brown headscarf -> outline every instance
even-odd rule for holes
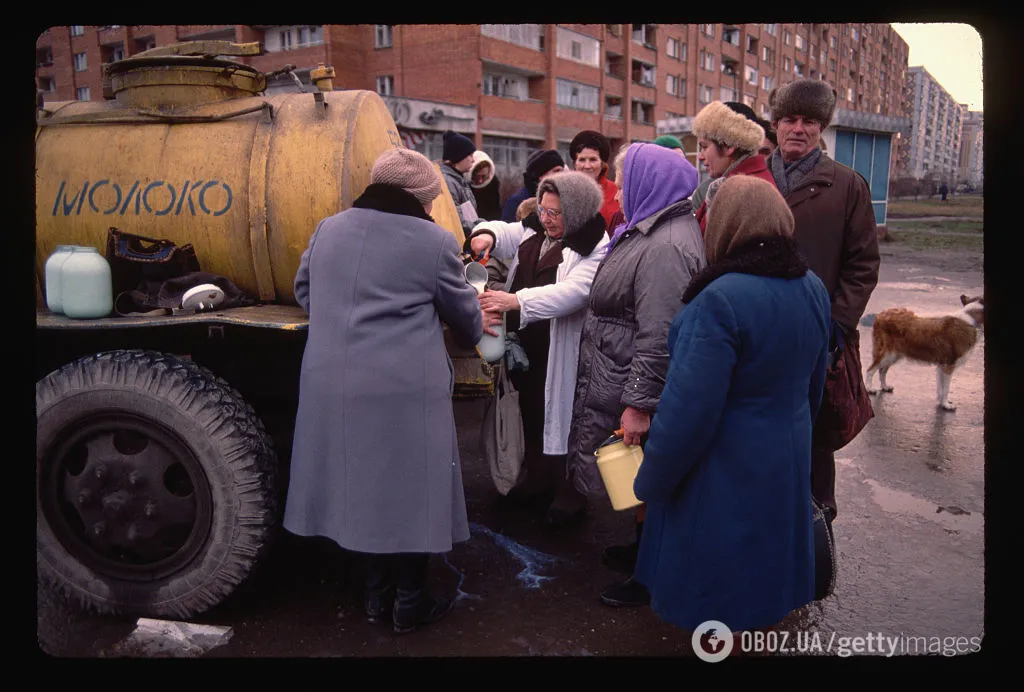
[[[708,222],[704,238],[709,266],[719,262],[733,250],[754,239],[779,237],[792,238],[794,230],[794,218],[785,200],[774,185],[764,180],[751,176],[731,176],[722,183],[708,211]]]

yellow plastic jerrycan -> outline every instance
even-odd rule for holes
[[[614,510],[626,510],[643,504],[634,494],[633,485],[643,458],[643,453],[640,445],[626,445],[622,439],[625,430],[619,429],[596,450],[597,465]]]

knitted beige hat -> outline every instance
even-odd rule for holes
[[[381,154],[374,163],[371,173],[371,183],[392,185],[400,188],[413,195],[420,203],[425,205],[441,195],[441,181],[439,172],[427,158],[418,152],[409,149],[399,148]]]
[[[715,101],[703,107],[694,118],[692,126],[693,133],[699,138],[707,139],[750,152],[757,151],[764,138],[764,129],[748,117],[720,101]]]

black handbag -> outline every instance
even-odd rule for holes
[[[836,551],[833,532],[831,523],[833,518],[830,510],[816,500],[812,498],[813,513],[815,594],[815,600],[822,600],[833,593],[836,581]]]
[[[191,244],[180,246],[169,240],[150,238],[128,233],[111,226],[108,231],[106,254],[111,270],[113,295],[117,296],[124,292],[137,289],[142,284],[160,283],[194,272],[202,271],[196,253]]]

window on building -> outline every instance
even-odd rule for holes
[[[55,80],[51,77],[40,77],[38,83],[38,88],[42,91],[51,93],[56,91]]]
[[[746,40],[746,53],[756,56],[758,55],[759,41],[757,38],[747,33]]]
[[[393,25],[382,25],[378,24],[374,26],[374,48],[384,48],[393,46]]]
[[[756,86],[758,82],[758,72],[756,68],[752,66],[748,65],[744,67],[745,75],[745,81],[749,84]]]
[[[540,51],[544,51],[544,26],[540,24],[481,24],[481,34],[493,38],[525,47]]]
[[[770,35],[775,36],[777,31],[777,24],[773,23],[769,24],[763,24],[764,31]]]
[[[740,46],[740,30],[734,26],[723,27],[722,41],[736,46]]]
[[[304,25],[298,26],[282,27],[276,30],[267,32],[265,36],[265,51],[270,52],[277,52],[291,50],[308,46],[322,44],[323,40],[322,26]]]
[[[702,49],[700,56],[700,62],[702,69],[710,71],[715,71],[715,55],[712,53]]]
[[[851,27],[851,35],[852,39],[856,42],[860,39],[859,33],[856,27]]]
[[[87,65],[86,52],[76,53],[73,58],[74,68],[75,71],[80,72],[87,70]]]
[[[556,103],[560,106],[594,112],[598,111],[600,91],[598,87],[583,84],[562,79],[556,79]]]
[[[783,36],[784,44],[788,46],[792,44],[792,38],[793,40],[792,34],[789,30],[783,29]]]
[[[632,41],[652,47],[656,45],[655,24],[638,24],[634,23],[632,26]]]
[[[765,90],[771,90],[774,86],[774,77],[766,75],[762,76],[762,88]]]
[[[829,47],[834,50],[837,46],[837,40],[835,36],[830,36],[829,39]]]
[[[524,100],[528,97],[528,84],[525,78],[520,75],[485,72],[483,76],[482,88],[483,94],[487,95]]]
[[[138,52],[149,50],[156,47],[156,42],[153,37],[135,38],[135,51]]]
[[[667,93],[680,97],[684,96],[685,90],[685,79],[677,75],[667,75],[666,85]]]
[[[829,60],[829,67],[832,72],[835,72],[837,68],[836,60],[834,58]]]
[[[799,34],[795,34],[795,46],[798,51],[803,51],[805,48],[805,43],[804,38]]]
[[[704,85],[699,86],[698,94],[700,103],[706,104],[710,103],[713,99],[713,91],[712,87]]]
[[[394,95],[394,77],[391,75],[380,75],[376,77],[376,90],[378,94],[388,96]]]
[[[737,90],[723,85],[720,89],[720,100],[724,102],[733,101],[738,101],[739,99]]]
[[[80,25],[71,25],[70,28],[70,36],[80,36],[84,35],[85,31],[85,27]]]
[[[654,125],[654,105],[638,101],[633,101],[633,122],[645,125]]]
[[[114,62],[122,60],[125,58],[123,46],[119,45],[113,47],[111,51],[111,61]]]
[[[749,107],[753,108],[755,104],[755,97],[751,95],[744,93],[743,98],[743,103]]]
[[[762,61],[770,63],[774,63],[775,57],[775,52],[772,48],[765,46],[762,50]]]
[[[556,53],[559,57],[576,61],[596,67],[600,66],[600,43],[597,39],[559,27],[557,30]]]
[[[76,90],[76,98],[81,101],[90,101],[90,91],[89,87],[78,87]]]
[[[798,62],[794,63],[794,73],[798,76],[803,77],[805,74],[804,65]]]
[[[609,118],[616,119],[622,119],[622,98],[615,96],[607,96],[605,102],[605,108],[604,115]]]
[[[52,52],[49,47],[36,49],[36,67],[45,67],[53,64]]]
[[[784,72],[789,72],[791,68],[791,61],[789,57],[784,57],[783,60],[783,68]]]
[[[715,34],[715,24],[711,23],[712,24],[701,24],[700,27],[701,33],[707,37],[714,38]]]
[[[666,42],[666,56],[678,59],[681,43],[678,39],[669,37]]]
[[[497,168],[503,168],[509,171],[520,172],[525,169],[526,162],[530,154],[542,148],[543,144],[522,139],[504,138],[484,135],[483,140],[483,149],[494,162]]]
[[[848,86],[847,91],[847,100],[851,102],[854,100],[853,97],[853,88]]]
[[[763,118],[770,119],[770,109],[766,103],[761,103],[760,108],[761,115]]]
[[[645,86],[655,86],[655,68],[638,61],[633,61],[632,78],[633,82]]]

